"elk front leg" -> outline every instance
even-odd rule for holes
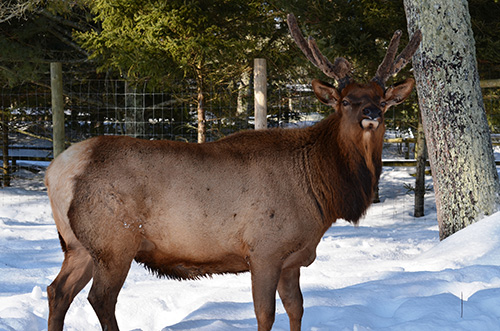
[[[277,267],[268,262],[268,263],[260,265],[251,263],[252,292],[255,312],[258,324],[258,331],[267,331],[271,330],[275,317],[276,290],[280,276],[281,266]]]
[[[290,331],[301,331],[301,322],[303,314],[303,297],[300,288],[299,280],[300,276],[300,268],[294,268],[292,269],[286,269],[282,270],[278,285],[278,291],[281,299],[289,318],[290,324]]]

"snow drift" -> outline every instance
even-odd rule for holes
[[[317,259],[310,267],[302,269],[301,283],[304,295],[305,312],[303,323],[303,330],[500,330],[500,213],[489,216],[439,243],[434,201],[431,194],[426,197],[427,216],[419,219],[412,218],[413,197],[406,194],[403,184],[414,182],[408,170],[384,168],[380,191],[382,203],[373,205],[357,228],[341,221],[330,228],[318,246]],[[45,330],[48,313],[46,287],[58,273],[63,258],[46,194],[41,188],[0,188],[0,330]],[[158,279],[134,263],[118,299],[117,318],[121,330],[255,330],[257,325],[253,311],[249,274],[220,276],[194,281],[178,281]],[[99,330],[99,322],[86,298],[89,289],[88,285],[75,299],[66,318],[66,330]],[[288,330],[288,317],[278,301],[276,322],[273,330]]]

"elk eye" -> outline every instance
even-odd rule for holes
[[[342,103],[343,106],[346,107],[350,105],[349,101],[345,100],[343,100]]]
[[[384,107],[388,104],[385,102],[381,102],[380,105],[382,107]]]

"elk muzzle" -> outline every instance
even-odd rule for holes
[[[377,129],[382,119],[382,110],[377,107],[368,107],[363,109],[363,118],[361,122],[361,125],[363,129],[368,130],[372,129],[373,130]]]

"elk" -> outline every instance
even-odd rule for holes
[[[303,299],[299,284],[300,268],[311,264],[315,259],[316,248],[327,229],[338,219],[342,218],[356,224],[370,204],[382,168],[381,155],[385,128],[383,117],[388,108],[403,101],[415,86],[413,78],[386,89],[385,82],[408,62],[420,42],[420,33],[416,33],[398,58],[394,59],[402,32],[397,31],[391,41],[386,55],[372,81],[362,85],[351,80],[349,61],[338,57],[333,64],[322,55],[313,39],[305,40],[293,15],[289,15],[288,22],[292,36],[310,61],[338,83],[337,88],[315,79],[311,84],[320,101],[331,106],[336,112],[314,126],[306,128],[247,131],[236,133],[218,141],[200,144],[169,141],[148,141],[126,137],[100,136],[72,145],[52,162],[47,171],[45,181],[64,256],[61,271],[47,290],[49,301],[48,330],[62,330],[65,315],[73,299],[92,278],[93,282],[88,299],[98,317],[103,330],[118,330],[115,312],[116,299],[134,259],[158,275],[174,279],[194,279],[215,274],[250,272],[255,313],[259,330],[270,330],[275,318],[275,295],[277,290],[289,317],[290,330],[300,330],[303,311]]]

